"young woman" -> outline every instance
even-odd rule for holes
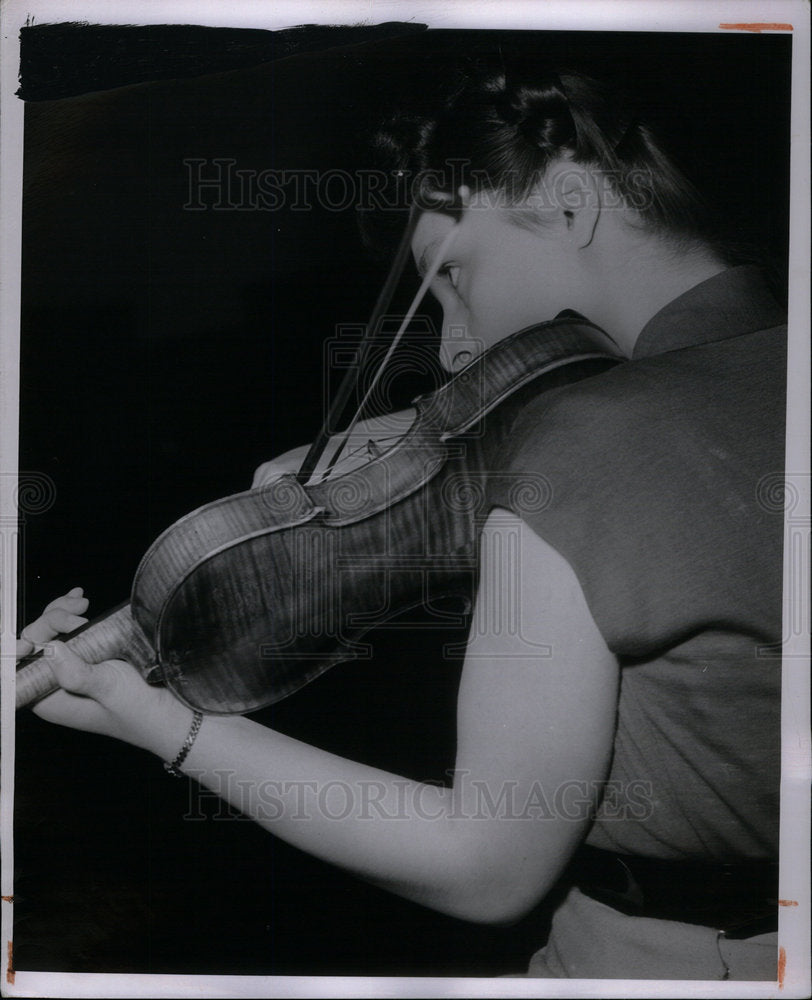
[[[420,121],[409,143],[386,139],[402,171],[427,171],[440,198],[420,216],[411,245],[418,270],[438,269],[430,287],[444,310],[442,360],[451,373],[515,331],[573,309],[601,327],[626,360],[600,375],[543,393],[523,407],[510,429],[487,487],[491,510],[481,538],[483,566],[473,618],[491,625],[471,630],[459,692],[456,773],[452,788],[422,784],[323,752],[241,717],[195,716],[166,690],[151,687],[123,660],[87,665],[59,641],[50,648],[61,689],[35,707],[44,719],[126,740],[183,770],[293,845],[425,906],[471,921],[505,923],[518,919],[547,895],[575,856],[570,889],[556,912],[548,943],[528,964],[533,976],[775,979],[777,859],[780,659],[769,653],[781,640],[782,522],[759,501],[762,483],[783,469],[785,320],[756,267],[734,265],[708,228],[706,209],[642,120],[595,82],[579,74],[515,79],[496,74],[465,83],[435,119]],[[35,642],[50,640],[87,608],[80,591],[72,591],[26,634]],[[505,482],[542,474],[551,495],[543,510],[514,509]],[[290,456],[257,470],[256,486],[295,464]],[[509,627],[497,609],[509,587],[517,596]],[[309,806],[302,804],[303,787],[317,790]]]

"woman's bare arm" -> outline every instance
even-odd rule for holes
[[[484,531],[482,579],[459,692],[457,769],[452,789],[422,784],[330,754],[239,717],[207,717],[183,768],[285,841],[407,898],[461,918],[485,922],[505,922],[518,918],[545,895],[589,826],[589,815],[610,760],[618,682],[617,664],[594,623],[575,575],[564,559],[510,513],[496,511]],[[61,644],[55,644],[55,670],[62,685],[84,698],[60,690],[37,706],[42,717],[119,737],[170,761],[184,742],[192,714],[168,692],[149,688],[132,668],[118,660],[88,668]],[[560,795],[569,786],[581,805]]]

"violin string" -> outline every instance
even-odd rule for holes
[[[348,427],[339,440],[337,447],[321,478],[322,482],[330,474],[349,439],[381,377],[383,372],[414,316],[434,278],[443,264],[446,253],[457,236],[458,222],[446,235],[438,249],[391,343],[356,411]]]
[[[332,426],[340,417],[355,388],[374,334],[391,301],[410,253],[411,240],[420,216],[417,205],[413,204],[391,267],[374,307],[364,336],[357,349],[355,363],[346,371],[319,432],[310,447],[297,474],[298,481],[303,484],[310,479],[330,439]]]
[[[332,470],[334,465],[338,468],[350,461],[358,455],[364,452],[371,453],[371,449],[377,449],[379,445],[399,440],[404,436],[400,433],[371,438],[362,443],[345,448],[342,459],[334,464],[331,460],[330,466]],[[384,447],[380,453],[384,453],[388,448]]]

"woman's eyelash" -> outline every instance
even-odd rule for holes
[[[452,287],[456,289],[460,270],[459,266],[452,263],[445,263],[437,270],[437,276],[446,280]]]

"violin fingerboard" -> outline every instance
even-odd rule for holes
[[[155,655],[143,632],[132,617],[129,604],[125,604],[113,611],[81,627],[67,637],[64,641],[78,656],[88,662],[95,663],[114,658],[126,659],[144,675],[154,665]],[[39,653],[21,662],[16,672],[16,709],[32,704],[58,689],[59,685],[46,655]]]

